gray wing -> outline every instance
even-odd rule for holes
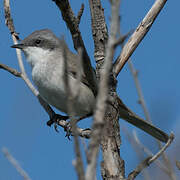
[[[69,50],[66,52],[68,53],[67,56],[68,60],[67,58],[68,65],[67,63],[68,67],[68,71],[72,76],[76,78],[77,76],[77,72],[79,71],[78,67],[79,69],[78,64],[80,63],[75,62],[79,60],[79,56],[78,55],[73,53]],[[83,70],[81,78],[82,84],[83,82],[86,86],[90,87],[90,86],[89,82],[88,82],[85,74]]]

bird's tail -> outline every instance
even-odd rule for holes
[[[139,117],[132,112],[124,105],[120,99],[119,98],[120,111],[119,109],[120,113],[120,118],[121,118],[125,120],[131,124],[132,124],[137,127],[141,129],[155,138],[161,141],[166,143],[167,142],[169,138],[168,134],[167,134],[158,128],[152,125]]]

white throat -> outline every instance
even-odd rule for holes
[[[47,58],[52,55],[51,51],[49,50],[38,47],[27,47],[24,49],[24,53],[28,62],[31,66],[33,68],[36,64],[43,63],[45,61],[46,61]]]

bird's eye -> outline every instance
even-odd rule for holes
[[[34,42],[38,45],[39,45],[41,41],[42,40],[38,39]]]

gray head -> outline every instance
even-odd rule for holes
[[[19,44],[11,46],[13,48],[18,48],[23,50],[27,47],[37,47],[49,50],[52,50],[59,47],[61,44],[61,40],[55,36],[51,30],[47,29],[42,29],[44,30],[39,30],[35,31],[27,37]]]
[[[49,59],[55,55],[55,53],[61,53],[63,48],[67,49],[67,46],[66,46],[64,41],[56,37],[53,33],[53,32],[47,29],[42,29],[44,30],[39,30],[34,32],[27,37],[19,44],[17,44],[10,47],[15,48],[17,48],[23,50],[24,53],[28,62],[29,62],[32,67],[36,64],[40,62],[42,62],[48,59]]]

